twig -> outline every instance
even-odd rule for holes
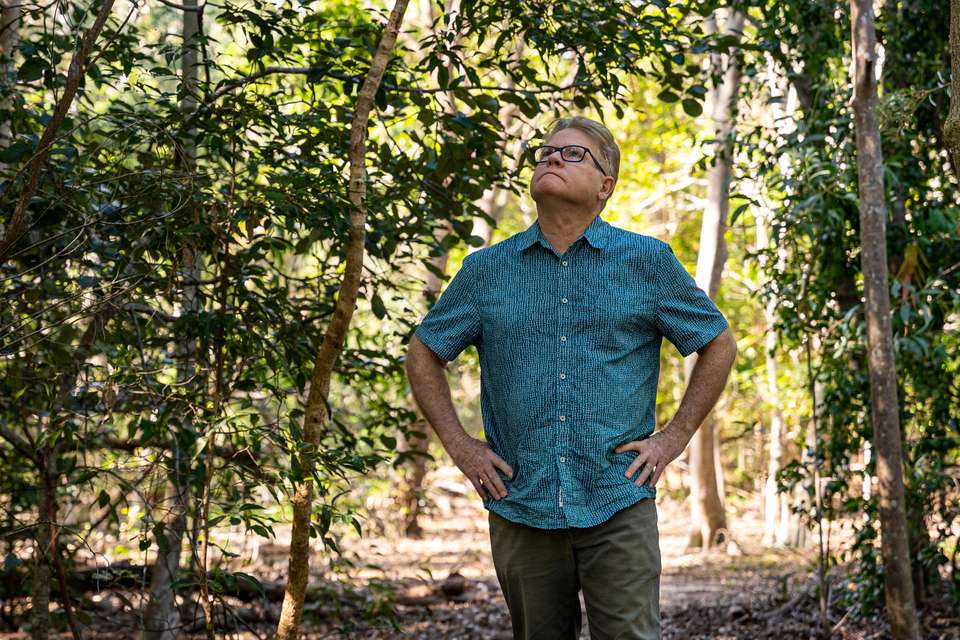
[[[193,11],[197,12],[205,10],[206,4],[193,7],[177,4],[168,0],[157,0],[162,4],[175,9],[183,11]]]

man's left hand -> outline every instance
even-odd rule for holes
[[[615,448],[614,452],[621,453],[627,451],[637,451],[639,455],[634,459],[624,475],[628,478],[632,477],[642,465],[644,469],[634,483],[640,487],[649,479],[649,487],[654,487],[662,474],[666,465],[678,457],[683,451],[687,443],[680,435],[669,429],[665,428],[652,436],[644,440],[625,443]]]

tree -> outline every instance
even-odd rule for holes
[[[880,492],[880,512],[887,612],[896,640],[918,640],[920,636],[912,583],[907,532],[902,464],[903,460],[899,414],[896,366],[892,340],[886,244],[886,204],[884,186],[884,171],[880,132],[877,119],[876,41],[872,3],[867,0],[851,0],[852,44],[854,68],[853,83],[853,110],[855,121],[859,183],[861,258],[864,277],[865,307],[869,361],[871,410]]]
[[[303,434],[304,446],[299,455],[302,478],[296,486],[293,498],[293,522],[286,589],[276,636],[280,640],[292,640],[298,637],[309,574],[310,537],[313,500],[314,452],[320,443],[321,433],[330,419],[327,406],[331,377],[336,359],[341,351],[354,310],[362,273],[367,212],[366,203],[366,152],[367,128],[374,100],[393,50],[408,0],[396,0],[357,98],[352,120],[350,142],[350,234],[346,264],[335,309],[316,358],[303,420]]]
[[[166,496],[168,510],[164,522],[163,536],[151,572],[150,593],[144,616],[144,639],[149,640],[173,640],[181,635],[181,624],[174,585],[178,579],[184,539],[187,532],[191,486],[190,460],[195,430],[193,412],[185,405],[175,421],[171,450],[167,454],[168,477]],[[196,127],[190,124],[196,113],[199,93],[198,60],[201,9],[195,0],[184,0],[181,6],[183,43],[181,53],[180,106],[185,132],[177,142],[175,166],[191,180],[196,174]],[[192,238],[186,238],[181,248],[182,317],[198,322],[203,306],[198,285],[202,271],[202,256]],[[198,341],[192,336],[185,336],[180,347],[177,381],[190,396],[203,392],[202,378],[198,377],[197,358]],[[194,220],[199,221],[198,203],[190,202],[189,207]],[[212,631],[212,617],[205,608],[208,631]],[[206,594],[201,594],[202,602],[208,604]]]
[[[20,0],[3,0],[0,4],[0,150],[5,149],[12,141],[11,112],[16,92],[13,80],[14,72],[16,68],[16,58],[15,54],[19,38],[20,12]]]
[[[728,218],[733,147],[732,140],[735,122],[735,108],[739,84],[739,72],[736,51],[732,50],[729,54],[711,53],[710,68],[714,81],[708,91],[708,102],[715,132],[716,148],[715,160],[709,170],[707,204],[703,215],[696,273],[696,284],[715,300],[720,286],[727,251],[724,238]],[[723,504],[722,471],[719,462],[719,443],[715,413],[711,412],[694,435],[688,446],[690,473],[692,523],[689,544],[693,548],[710,547],[719,542],[717,533],[726,529],[726,518]],[[744,16],[740,11],[729,10],[723,28],[724,34],[736,41],[742,36]],[[689,380],[696,358],[695,353],[685,361],[685,378]],[[707,32],[712,34],[717,32],[716,13],[707,20]]]
[[[951,63],[951,96],[949,113],[943,127],[943,134],[948,152],[953,158],[952,164],[955,168],[960,167],[960,0],[950,0],[949,50]]]

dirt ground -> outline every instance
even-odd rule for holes
[[[456,467],[444,467],[428,476],[429,513],[422,521],[424,535],[418,540],[396,535],[396,520],[366,521],[364,536],[346,535],[340,539],[341,555],[319,553],[311,565],[313,590],[304,616],[304,638],[339,640],[507,640],[511,638],[509,616],[497,582],[490,555],[487,516],[478,497],[463,482]],[[663,640],[815,639],[819,618],[815,592],[816,550],[769,549],[761,544],[762,525],[756,505],[749,505],[730,516],[730,532],[735,543],[722,551],[689,554],[685,548],[689,529],[688,505],[657,498],[663,572],[660,580]],[[93,616],[84,638],[136,638],[138,601],[129,593],[126,602],[113,593],[95,594]],[[233,603],[229,613],[221,613],[228,629],[219,637],[245,639],[270,638],[279,612],[279,602]],[[256,574],[262,580],[281,580],[286,562],[284,531],[275,543],[265,543],[254,535],[245,539],[239,553],[245,566],[233,568]],[[856,620],[831,610],[831,638],[846,640],[873,640],[891,637],[883,617]],[[960,640],[960,612],[924,611],[925,640]],[[371,513],[389,512],[390,503],[377,504],[375,497],[367,507]],[[27,633],[0,633],[2,639],[26,639]],[[580,638],[589,639],[589,620],[586,616]],[[183,633],[182,637],[204,637],[197,633]]]
[[[463,489],[457,469],[449,467],[437,470],[430,479],[431,497],[437,509],[423,522],[425,534],[419,541],[396,536],[371,537],[351,542],[350,549],[373,565],[357,572],[365,578],[393,585],[409,602],[398,607],[397,628],[373,627],[353,618],[345,624],[314,627],[315,638],[506,640],[512,638],[509,616],[498,585],[490,555],[486,510],[471,490],[464,496],[456,495]],[[686,549],[690,521],[688,504],[657,500],[662,562],[661,591],[662,636],[664,640],[767,638],[782,640],[815,638],[819,618],[812,576],[816,560],[815,546],[803,552],[790,549],[770,549],[761,544],[763,524],[755,504],[730,522],[733,544],[722,551],[690,554]],[[831,638],[866,640],[890,637],[884,619],[852,621],[836,614],[832,620]],[[924,638],[960,639],[960,617],[930,613]],[[459,598],[437,598],[447,577],[455,572],[466,578],[466,589]],[[589,621],[587,617],[579,638],[589,639]]]

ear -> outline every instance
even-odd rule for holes
[[[601,185],[601,189],[598,193],[598,199],[605,202],[612,194],[615,184],[614,178],[610,176],[605,176]]]

